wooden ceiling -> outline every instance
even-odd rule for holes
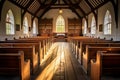
[[[24,10],[23,15],[27,12],[28,12],[34,16],[40,18],[48,11],[51,9],[58,9],[62,8],[65,9],[69,9],[73,11],[79,18],[82,18],[86,16],[90,13],[93,12],[100,7],[110,1],[114,2],[117,0],[7,0],[14,4],[18,6]],[[5,0],[0,0],[3,1]]]

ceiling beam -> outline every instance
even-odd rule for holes
[[[30,6],[34,1],[35,0],[30,0],[26,6],[25,6],[24,10],[24,14],[23,15],[27,12],[27,8],[31,7]],[[35,15],[34,14],[34,16],[35,16]]]
[[[69,0],[70,4],[69,6],[71,7],[72,11],[76,13],[80,19],[81,17],[77,11],[76,12],[76,7],[79,7],[75,5],[74,6],[71,0]],[[83,11],[82,15],[84,13]],[[79,8],[80,10],[80,7]]]
[[[41,3],[42,5],[41,0],[37,0],[41,6]]]
[[[90,9],[91,7],[91,11],[85,15],[89,15],[91,12],[96,13],[94,11],[101,7],[102,6],[110,1],[111,0],[104,0],[104,2],[99,5],[98,6],[94,8],[88,1],[89,0],[85,0],[88,5],[90,6],[91,5]]]
[[[25,7],[24,7],[12,0],[7,0],[10,2],[22,9],[25,10]],[[39,17],[35,15],[31,12],[27,10],[26,9],[27,12],[36,17]]]
[[[45,9],[43,13],[48,11],[46,10],[49,10],[48,7],[49,9],[51,5],[57,1],[58,0],[52,0],[49,5],[45,5],[45,1],[44,0],[44,4],[40,6],[34,14],[36,15],[40,10],[44,8]],[[41,18],[41,16],[38,17]]]
[[[24,9],[24,7],[19,4],[15,1],[11,0],[7,0],[20,8]]]
[[[81,17],[78,13],[73,6],[69,5],[70,8],[81,20]],[[67,4],[68,5],[67,1],[65,0],[63,0],[65,4]]]
[[[39,11],[41,9],[47,7],[46,5],[45,7],[45,0],[44,3],[41,4],[39,8],[38,8],[34,14],[36,15]]]
[[[48,0],[44,0],[43,2],[40,0],[37,1],[41,4],[39,5],[44,5],[47,1]]]
[[[110,1],[112,0],[104,0],[104,2],[100,4],[96,7],[93,9],[95,10],[99,8]]]
[[[49,10],[50,10],[50,6],[48,7],[47,7],[39,17],[40,20],[44,14]]]
[[[85,1],[91,9],[92,11],[94,8],[88,0],[85,0]]]
[[[82,0],[78,0],[78,1],[75,0],[78,5],[79,5]]]
[[[78,5],[71,5],[75,7],[75,9],[78,8],[82,13],[84,16],[86,14],[82,8]]]

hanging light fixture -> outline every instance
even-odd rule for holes
[[[63,12],[63,11],[60,7],[59,12],[61,15]],[[61,4],[60,0],[58,0],[58,4],[60,5]]]
[[[63,12],[63,10],[61,9],[59,9],[59,13],[62,14]]]

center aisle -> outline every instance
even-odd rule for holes
[[[87,80],[81,67],[77,60],[76,60],[74,56],[71,52],[71,50],[69,44],[70,43],[64,42],[57,42],[55,43],[54,43],[52,47],[50,49],[47,54],[49,55],[46,56],[46,60],[44,60],[41,66],[40,70],[38,70],[39,73],[37,75],[34,80]]]

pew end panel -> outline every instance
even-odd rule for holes
[[[24,67],[23,72],[24,76],[25,76],[23,80],[30,80],[30,60],[29,59],[24,62]],[[26,75],[26,73],[27,73],[27,74]]]
[[[86,46],[86,51],[85,52],[87,53],[83,54],[83,67],[86,73],[89,74],[90,72],[90,60],[92,59],[96,59],[97,51],[101,51],[105,53],[112,53],[110,54],[115,53],[120,53],[120,47],[98,47]]]
[[[100,75],[101,77],[100,72],[101,71],[100,68],[101,61],[100,63],[101,57],[101,52],[99,50],[97,53],[96,59],[91,59],[91,67],[90,71],[91,69],[90,73],[91,71],[90,76],[90,80],[100,80]]]
[[[24,59],[24,52],[23,51],[19,51],[19,53],[9,53],[3,54],[5,53],[0,53],[0,64],[1,62],[0,69],[0,75],[12,75],[20,77],[21,80],[30,80],[30,60],[26,61]]]
[[[82,52],[83,58],[82,57],[83,60],[82,65],[83,63],[83,68],[86,74],[87,74],[88,70],[87,72],[88,68],[88,47],[90,46],[86,46],[86,51]]]
[[[110,53],[98,52],[97,55],[95,63],[92,58],[91,63],[91,80],[102,80],[100,79],[104,80],[102,79],[109,80],[109,78],[116,78],[116,76],[119,80],[120,78],[119,74],[120,70],[120,54],[118,53]]]
[[[30,64],[31,68],[30,66],[31,70],[32,75],[33,74],[37,71],[38,67],[38,53],[35,52],[35,46],[31,46],[27,47],[1,47],[0,49],[0,53],[17,53],[19,51],[24,51],[24,56],[25,60],[28,59],[30,59]]]

